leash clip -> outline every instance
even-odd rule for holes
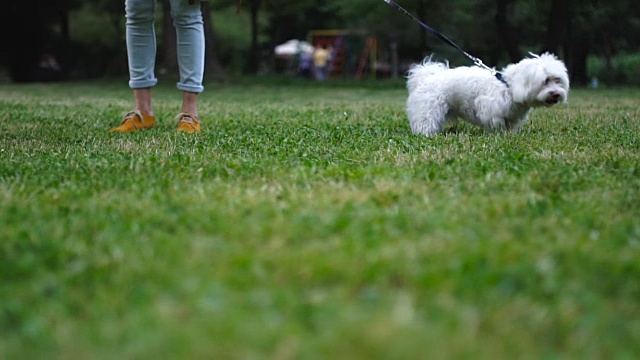
[[[473,62],[475,65],[481,68],[490,72],[492,76],[493,76],[508,87],[510,86],[504,78],[503,74],[495,69],[496,68],[491,68],[486,65],[478,58],[472,56],[465,53]]]
[[[492,75],[496,75],[497,71],[496,72],[495,68],[491,68],[486,65],[478,58],[477,58],[465,53],[473,62],[474,64],[475,65],[485,70],[489,71]]]

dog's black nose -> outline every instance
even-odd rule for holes
[[[555,93],[551,94],[552,98],[554,99],[558,99],[560,98],[560,94],[558,93]]]

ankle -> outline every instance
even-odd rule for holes
[[[154,117],[155,115],[153,111],[151,110],[145,110],[137,108],[134,110],[137,111],[141,113],[143,115],[147,117]]]
[[[181,113],[186,114],[188,114],[194,116],[198,116],[198,112],[196,108],[187,107],[183,107]]]

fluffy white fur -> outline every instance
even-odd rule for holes
[[[462,118],[489,131],[502,130],[518,131],[528,119],[531,108],[539,106],[549,106],[567,101],[569,89],[569,78],[564,63],[553,54],[546,53],[523,59],[517,63],[506,66],[501,72],[508,86],[499,80],[487,70],[475,66],[465,67],[449,68],[448,63],[435,62],[429,57],[420,64],[415,64],[410,68],[407,79],[408,97],[406,109],[411,128],[414,133],[432,136],[444,130],[445,124],[448,119]]]

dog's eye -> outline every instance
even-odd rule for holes
[[[544,82],[544,85],[549,85],[550,83],[554,83],[558,84],[560,83],[560,79],[555,77],[549,76],[551,77],[547,77]]]

